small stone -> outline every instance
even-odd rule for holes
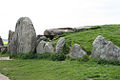
[[[72,47],[72,52],[70,53],[70,57],[75,58],[81,58],[82,56],[87,54],[81,47],[79,44],[74,44],[73,49]]]

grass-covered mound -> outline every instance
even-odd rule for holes
[[[64,49],[65,49],[65,53],[66,52],[70,51],[71,48],[75,43],[80,44],[83,49],[88,52],[91,52],[93,47],[92,44],[95,39],[98,35],[102,35],[103,36],[108,40],[112,41],[113,43],[119,47],[120,47],[120,25],[104,25],[100,26],[93,26],[94,27],[93,29],[84,30],[80,32],[70,33],[63,34],[62,37],[65,37],[66,45]],[[57,41],[57,40],[52,42],[54,43],[55,46]],[[97,28],[95,29],[94,29],[95,27]]]
[[[68,56],[69,55],[65,56],[62,52],[62,54],[53,54],[55,53],[47,54],[31,54],[27,53],[29,54],[21,54],[17,55],[17,58],[10,61],[0,61],[0,72],[7,76],[12,80],[120,80],[120,61],[107,61],[100,59],[95,59],[90,56],[86,55],[81,58],[82,59],[73,59]],[[82,32],[68,33],[61,35],[61,37],[65,37],[66,41],[65,48],[64,46],[64,51],[66,52],[70,51],[71,47],[76,43],[80,44],[85,51],[90,52],[92,51],[92,44],[95,38],[99,35],[101,35],[105,37],[106,39],[111,41],[116,45],[120,47],[120,25],[105,25],[101,26],[93,26],[98,28],[97,29],[93,29],[83,30]],[[1,56],[7,56],[10,54],[2,54]],[[55,47],[57,40],[54,40],[56,41],[53,41]],[[62,60],[66,58],[66,60],[64,61]]]

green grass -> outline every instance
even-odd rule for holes
[[[96,80],[120,80],[120,66],[110,65],[100,65],[90,61],[86,62],[69,61],[68,60],[64,61],[56,61],[40,60],[14,60],[10,61],[0,61],[0,72],[4,74],[9,77],[10,77],[11,80],[87,80],[91,78],[91,79]]]
[[[120,47],[120,25],[104,25],[100,26],[92,26],[95,27],[101,27],[97,29],[92,29],[94,30],[91,29],[85,30],[81,32],[71,33],[67,34],[69,33],[63,35],[62,37],[65,37],[66,41],[67,48],[69,51],[68,47],[71,48],[75,43],[80,44],[83,49],[88,52],[91,52],[93,47],[92,44],[95,39],[98,35],[101,35],[106,38],[106,39],[111,41],[116,45]],[[56,44],[56,43],[58,40],[54,41],[53,40],[54,47]]]

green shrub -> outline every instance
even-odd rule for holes
[[[66,61],[67,60],[73,61],[77,59],[71,58],[68,54],[66,57]]]
[[[17,55],[13,55],[9,57],[13,58],[26,59],[51,59],[51,54],[53,53],[47,53],[39,54],[27,53],[20,53]]]
[[[44,53],[42,54],[35,54],[35,58],[38,59],[51,59],[51,54],[53,53]]]
[[[17,56],[17,58],[26,59],[34,59],[35,58],[35,54],[31,53],[19,53]]]
[[[87,62],[89,60],[89,56],[88,55],[84,55],[81,57],[81,61]]]
[[[120,61],[116,60],[108,60],[110,61],[102,59],[92,58],[92,60],[90,61],[96,62],[98,64],[104,64],[102,65],[109,64],[116,65],[120,65]]]
[[[77,58],[78,61],[82,61],[85,62],[89,61],[89,56],[88,55],[84,55],[80,58]]]
[[[63,53],[54,53],[53,55],[52,53],[51,59],[54,61],[62,61],[66,59],[66,55]]]
[[[10,58],[18,58],[16,54],[12,55],[10,55]]]
[[[2,53],[0,51],[0,57],[10,56],[10,52]]]

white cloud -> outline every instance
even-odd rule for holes
[[[16,22],[19,17],[23,17],[26,16],[30,17],[33,23],[36,30],[37,34],[39,34],[43,33],[44,30],[49,28],[66,27],[76,27],[86,25],[90,25],[109,24],[119,24],[120,18],[119,20],[120,8],[120,1],[118,0],[1,0],[0,3],[0,34],[3,38],[7,38],[9,29],[14,30]]]

